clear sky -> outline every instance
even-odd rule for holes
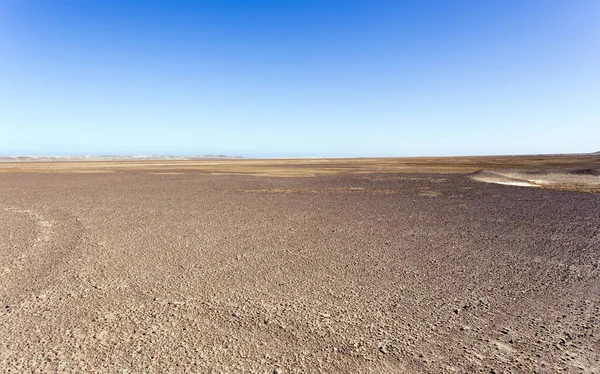
[[[253,157],[317,156],[399,156],[587,152],[600,151],[600,0],[409,1],[273,0],[266,1],[234,0],[195,1],[107,0],[92,1],[0,0],[0,155],[195,154],[223,154]]]

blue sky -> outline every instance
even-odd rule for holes
[[[5,0],[0,2],[0,155],[191,154],[226,154],[253,157],[326,156],[402,156],[588,152],[600,150],[600,2],[595,0],[417,1],[297,1],[285,0],[259,1],[117,1]]]

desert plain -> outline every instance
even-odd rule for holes
[[[0,167],[0,368],[1,372],[193,373],[600,373],[600,155],[447,158],[244,160],[172,160],[45,162],[1,162]]]

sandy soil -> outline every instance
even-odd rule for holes
[[[577,169],[531,170],[498,170],[490,171],[484,170],[473,173],[470,178],[479,181],[489,183],[527,187],[540,187],[563,190],[569,190],[587,192],[600,193],[600,168],[581,168]]]
[[[482,183],[471,179],[469,174],[345,173],[305,178],[297,175],[286,178],[245,175],[218,175],[175,168],[106,173],[1,173],[0,182],[0,365],[3,372],[214,372],[281,373],[330,372],[401,373],[478,372],[599,373],[600,361],[600,195]]]

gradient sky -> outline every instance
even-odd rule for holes
[[[195,154],[223,154],[253,157],[317,156],[401,156],[591,152],[600,150],[600,0],[404,1],[273,0],[269,1],[122,1],[0,0],[0,155]]]

